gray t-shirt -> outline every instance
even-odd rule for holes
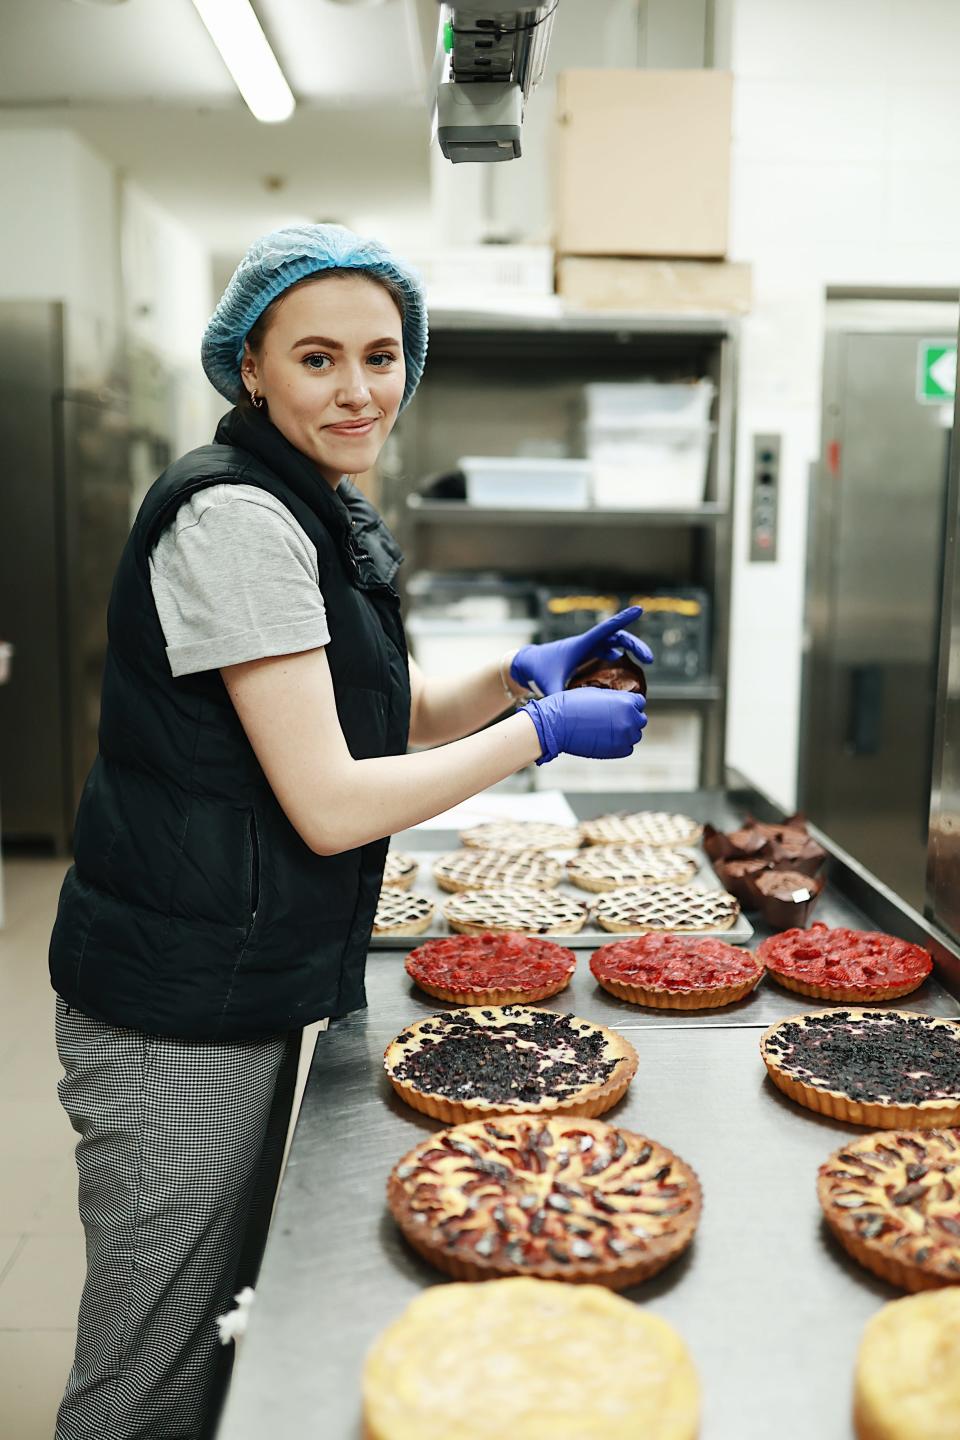
[[[271,656],[300,652],[327,644],[331,640],[320,586],[316,548],[288,509],[274,496],[253,486],[221,484],[205,488],[184,501],[161,535],[150,557],[151,588],[166,642],[168,660],[174,677]]]

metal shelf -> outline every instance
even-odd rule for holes
[[[418,495],[410,495],[406,503],[411,516],[417,523],[470,525],[499,524],[545,527],[556,525],[620,526],[627,523],[662,527],[680,525],[711,526],[727,518],[726,506],[710,502],[692,508],[645,510],[597,509],[528,509],[476,507],[464,501],[448,501],[425,499]]]
[[[723,688],[718,680],[711,679],[689,682],[674,681],[657,684],[655,674],[651,667],[651,703],[655,704],[664,702],[701,703],[711,703],[723,698]]]
[[[629,310],[588,310],[574,307],[552,297],[549,301],[514,306],[486,306],[481,310],[432,306],[430,314],[431,333],[524,331],[530,333],[567,333],[617,336],[626,333],[633,336],[668,337],[722,337],[736,333],[738,326],[737,318],[728,314],[712,313],[659,313]]]

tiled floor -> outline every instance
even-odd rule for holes
[[[76,1312],[84,1274],[83,1234],[76,1214],[76,1173],[73,1156],[75,1136],[60,1107],[55,1089],[60,1072],[53,1035],[53,996],[47,976],[47,947],[65,862],[15,858],[4,861],[6,924],[0,931],[0,1434],[4,1440],[51,1440],[55,1414],[72,1358]],[[309,1033],[300,1072],[302,1085],[316,1032]]]

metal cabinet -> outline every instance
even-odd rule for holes
[[[384,508],[408,555],[407,574],[418,568],[443,571],[495,571],[505,575],[632,588],[641,585],[697,585],[710,592],[712,675],[687,688],[677,683],[655,691],[658,705],[694,709],[702,716],[700,783],[716,785],[722,776],[726,700],[737,334],[734,320],[688,316],[654,317],[631,313],[574,312],[532,316],[459,311],[431,315],[431,357],[414,406],[402,417],[383,483]],[[419,493],[429,477],[453,470],[460,455],[529,453],[579,454],[582,387],[588,382],[648,378],[668,380],[709,376],[715,384],[714,430],[704,503],[694,509],[530,511],[476,509],[463,502],[424,500]]]

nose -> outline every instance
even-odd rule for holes
[[[370,402],[370,390],[367,382],[368,378],[359,368],[352,371],[349,375],[344,377],[344,382],[338,391],[336,399],[339,406],[353,410],[361,410]]]

